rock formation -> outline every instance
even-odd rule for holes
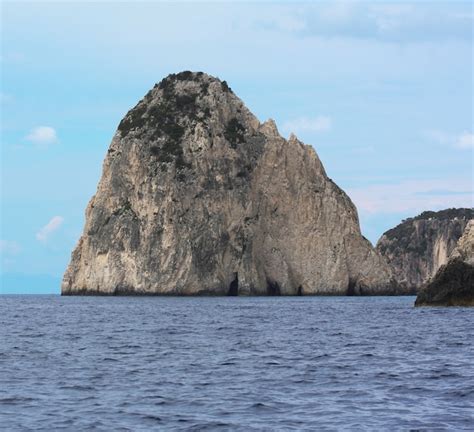
[[[422,287],[417,297],[415,304],[417,306],[474,306],[474,220],[470,220],[462,236],[459,240],[449,259],[448,263],[440,268],[432,280]]]
[[[438,269],[447,262],[450,255],[462,234],[469,220],[474,217],[474,209],[449,209],[436,212],[426,211],[416,217],[407,219],[394,228],[384,233],[378,242],[376,248],[384,256],[391,267],[394,276],[398,283],[407,290],[414,293],[425,283],[433,277]]]
[[[314,149],[302,143],[293,135],[287,141],[280,136],[272,119],[261,124],[232,91],[226,83],[203,73],[182,72],[162,79],[121,121],[108,151],[97,191],[87,207],[84,232],[75,249],[62,283],[62,294],[260,295],[359,294],[398,294],[389,266],[361,233],[356,209],[346,194],[328,177]]]

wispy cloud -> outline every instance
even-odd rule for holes
[[[424,131],[424,135],[428,138],[440,144],[460,149],[474,149],[474,133],[466,131],[456,134],[447,133],[443,131],[437,130]]]
[[[458,136],[455,142],[455,146],[461,149],[474,149],[474,133],[464,132]]]
[[[415,192],[416,195],[421,196],[431,195],[432,196],[438,196],[445,195],[443,196],[456,195],[470,195],[474,192],[470,190],[462,190],[456,191],[458,190],[438,189],[432,189],[434,190],[429,190],[417,192]]]
[[[2,104],[6,104],[12,102],[14,100],[12,96],[9,94],[1,92],[0,95],[0,103]]]
[[[298,118],[288,121],[283,124],[282,129],[286,132],[292,132],[296,133],[305,132],[321,132],[329,130],[332,128],[332,119],[328,116],[319,116],[312,118],[306,117],[302,117]]]
[[[25,139],[29,141],[38,147],[42,148],[46,148],[49,146],[58,142],[58,139],[56,131],[53,127],[47,126],[38,126],[31,131],[25,138]]]
[[[42,242],[46,242],[51,234],[57,230],[62,224],[64,222],[64,218],[61,216],[54,216],[47,224],[40,229],[36,235],[37,240]]]
[[[6,255],[11,256],[16,255],[20,253],[21,249],[20,245],[15,241],[5,240],[0,240],[0,251],[2,255]]]
[[[9,63],[7,64],[16,63],[21,63],[25,61],[25,56],[23,53],[19,52],[6,52],[8,53],[3,53],[0,57],[0,63]]]
[[[270,30],[275,30],[287,32],[291,33],[303,31],[306,27],[306,23],[304,17],[296,15],[294,9],[285,7],[284,9],[279,9],[277,13],[268,13],[264,20],[260,20],[254,24],[258,29],[258,27]]]
[[[471,40],[473,16],[469,4],[443,2],[426,4],[418,3],[383,3],[355,1],[339,1],[337,2],[320,2],[287,9],[284,20],[271,16],[267,17],[267,22],[262,27],[291,33],[302,36],[312,36],[328,38],[340,37],[358,39],[376,39],[381,41],[412,42],[453,39]]]
[[[382,184],[356,188],[349,188],[347,192],[361,212],[372,214],[383,214],[404,212],[415,214],[425,210],[435,210],[452,207],[470,207],[474,206],[473,196],[474,196],[473,186],[470,178],[465,179],[441,180],[413,180],[390,184]]]

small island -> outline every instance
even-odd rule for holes
[[[201,72],[187,71],[170,75],[157,84],[121,121],[107,153],[97,191],[87,207],[85,228],[63,279],[62,295],[392,295],[406,293],[395,281],[390,267],[381,255],[361,233],[356,208],[346,193],[330,179],[313,147],[304,144],[292,134],[287,140],[280,135],[273,119],[261,123],[235,94],[226,82]]]

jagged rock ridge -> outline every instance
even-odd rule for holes
[[[450,255],[462,234],[469,220],[474,218],[474,209],[463,208],[457,209],[452,208],[436,212],[426,211],[415,217],[407,219],[394,228],[384,233],[377,243],[376,248],[387,260],[398,283],[410,291],[415,292],[425,283],[431,279],[442,265],[446,264]]]
[[[459,240],[456,247],[452,252],[448,262],[440,268],[432,279],[420,289],[415,304],[417,306],[474,306],[474,220],[470,220],[462,236]]]
[[[389,267],[368,241],[361,236],[356,209],[346,194],[330,180],[313,148],[302,143],[293,135],[287,141],[279,135],[273,120],[261,124],[232,91],[226,83],[203,73],[182,72],[162,79],[121,121],[107,154],[97,191],[87,207],[85,227],[63,279],[62,294],[260,295],[355,294],[393,294],[398,292]]]

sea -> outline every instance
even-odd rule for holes
[[[415,431],[474,430],[474,308],[413,308],[415,297],[64,297],[52,295],[2,295],[0,301],[0,430],[5,431],[227,431]]]

